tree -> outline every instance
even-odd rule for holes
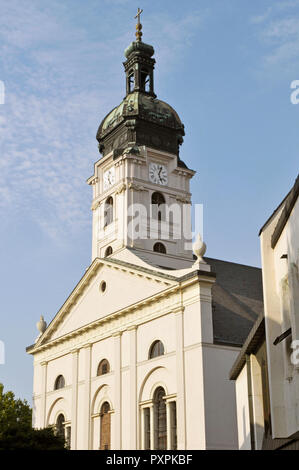
[[[10,391],[4,393],[4,386],[0,382],[0,439],[2,433],[7,431],[9,428],[18,426],[27,428],[31,428],[32,416],[32,411],[29,405],[26,400],[15,399],[14,393]]]
[[[4,393],[4,386],[0,382],[0,450],[65,450],[65,440],[60,436],[55,435],[54,429],[50,427],[38,430],[32,428],[32,410],[26,400],[15,399],[14,393],[10,391]]]

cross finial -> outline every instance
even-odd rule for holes
[[[140,16],[143,11],[144,10],[140,10],[140,8],[138,8],[137,15],[136,14],[135,19],[138,18],[138,24],[140,24]]]
[[[141,31],[142,27],[142,26],[140,22],[140,16],[143,11],[142,9],[138,8],[137,15],[135,16],[135,20],[137,17],[136,33],[136,37],[137,41],[141,41],[142,33]]]

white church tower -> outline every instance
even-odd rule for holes
[[[125,50],[126,98],[106,116],[100,125],[97,136],[102,157],[94,166],[94,175],[87,181],[93,188],[93,242],[92,257],[126,256],[120,252],[129,247],[139,256],[152,263],[171,268],[189,267],[192,260],[191,238],[191,221],[190,206],[191,202],[190,181],[195,172],[189,169],[179,158],[179,147],[183,141],[184,127],[177,113],[171,106],[157,98],[154,92],[154,48],[141,41],[141,24],[137,23],[137,39]]]
[[[40,333],[34,344],[26,349],[34,358],[34,426],[38,428],[54,425],[58,433],[65,435],[70,449],[117,449],[237,449],[237,440],[234,387],[228,379],[229,370],[239,350],[239,345],[215,344],[212,305],[212,290],[216,276],[204,259],[205,245],[200,239],[194,245],[194,258],[191,242],[191,205],[190,180],[194,174],[179,157],[179,148],[183,141],[184,127],[174,109],[156,97],[154,90],[154,49],[141,41],[140,11],[139,10],[136,39],[125,51],[126,96],[123,101],[106,116],[100,125],[97,135],[101,157],[94,165],[94,174],[87,180],[93,190],[92,210],[93,220],[92,245],[92,263],[48,326],[41,320],[38,325]]]

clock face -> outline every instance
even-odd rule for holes
[[[165,166],[160,164],[154,163],[150,163],[149,168],[149,177],[150,181],[156,184],[165,185],[167,185],[168,181],[168,179],[167,170]]]
[[[115,169],[116,168],[112,167],[104,173],[104,190],[108,189],[111,186],[115,183]]]

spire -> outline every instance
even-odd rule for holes
[[[97,134],[100,153],[106,156],[113,150],[113,158],[117,158],[129,149],[144,145],[178,155],[178,167],[184,165],[179,159],[179,146],[183,143],[184,127],[175,110],[165,102],[158,100],[154,90],[154,70],[155,66],[154,51],[152,45],[144,43],[142,39],[140,16],[142,11],[139,7],[137,13],[136,37],[124,51],[125,59],[124,66],[126,81],[126,95],[119,106],[115,108],[104,118],[99,127]]]
[[[136,31],[135,36],[136,34],[136,39],[137,41],[141,41],[142,34],[141,29],[142,31],[142,24],[140,22],[140,16],[143,11],[144,10],[140,10],[140,8],[138,8],[137,15],[135,16],[135,20],[137,17]]]
[[[142,25],[140,21],[140,16],[143,11],[139,7],[135,18],[137,19],[136,30],[136,40],[129,45],[125,51],[126,62],[124,64],[126,76],[126,95],[136,91],[144,93],[156,98],[154,91],[154,83],[153,85],[154,78],[153,74],[155,61],[152,57],[154,54],[154,49],[151,45],[145,44],[142,40]]]

